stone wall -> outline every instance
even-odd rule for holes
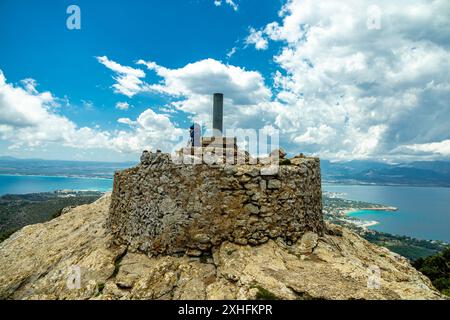
[[[325,228],[322,215],[320,163],[318,158],[307,158],[301,157],[290,159],[290,164],[277,167],[265,165],[213,165],[201,164],[193,165],[177,164],[171,161],[170,155],[161,153],[147,153],[140,165],[115,174],[108,226],[117,242],[129,245],[130,250],[138,250],[153,255],[161,254],[198,256],[225,241],[241,244],[257,245],[275,238],[282,238],[288,243],[297,241],[307,230],[322,234]]]

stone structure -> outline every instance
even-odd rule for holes
[[[234,243],[255,245],[264,243],[271,239],[281,238],[287,243],[293,243],[309,230],[321,235],[325,229],[322,215],[320,163],[318,158],[297,157],[289,160],[287,165],[276,166],[268,165],[211,165],[204,164],[188,165],[172,161],[169,154],[148,152],[143,154],[140,165],[115,174],[108,226],[115,237],[117,243],[126,244],[132,250],[144,252],[152,256],[163,254],[199,256],[226,241]]]

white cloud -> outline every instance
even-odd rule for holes
[[[266,115],[272,112],[273,106],[271,90],[265,84],[264,79],[260,73],[255,71],[249,71],[239,67],[224,64],[214,59],[205,59],[185,66],[178,69],[171,69],[160,66],[154,62],[139,61],[138,64],[144,64],[161,78],[161,81],[145,86],[148,90],[169,95],[177,100],[171,103],[173,108],[190,114],[193,120],[201,122],[209,127],[212,107],[212,92],[224,92],[225,100],[225,127],[257,127],[266,123],[270,117]]]
[[[59,105],[56,98],[49,92],[38,92],[36,88],[36,82],[29,79],[21,82],[24,87],[17,86],[7,83],[5,76],[0,69],[0,139],[8,141],[11,149],[38,147],[42,148],[49,145],[55,145],[83,150],[88,149],[108,149],[117,152],[138,153],[145,149],[153,149],[159,148],[170,150],[178,143],[184,132],[173,124],[168,116],[156,113],[149,109],[145,111],[134,121],[127,118],[118,119],[119,123],[128,125],[128,130],[112,131],[102,131],[98,128],[80,127],[67,118],[57,113]],[[30,83],[33,90],[30,90]]]
[[[275,66],[279,69],[273,75],[273,87],[269,88],[261,73],[211,59],[205,59],[172,69],[153,62],[138,61],[139,66],[145,66],[159,77],[159,81],[148,83],[144,81],[146,74],[140,69],[121,65],[105,57],[97,57],[98,61],[114,72],[114,91],[132,98],[136,94],[150,92],[167,95],[170,102],[160,110],[185,112],[190,119],[210,125],[213,92],[223,92],[225,96],[225,128],[280,128],[281,142],[290,152],[303,152],[333,159],[369,158],[390,159],[405,157],[450,157],[448,150],[450,114],[450,21],[450,4],[447,0],[377,1],[381,14],[381,30],[367,29],[367,9],[374,4],[370,0],[351,1],[329,0],[325,1],[305,0],[290,0],[281,8],[279,21],[271,22],[259,30],[251,28],[246,43],[260,50],[267,49],[271,40],[281,47],[274,57]],[[58,115],[54,109],[55,99],[50,92],[38,93],[34,81],[26,80],[21,88],[5,85],[11,90],[22,90],[9,98],[27,102],[6,102],[16,107],[1,109],[0,135],[14,139],[20,128],[36,128],[36,124],[54,116],[68,127],[65,134],[52,133],[42,137],[38,134],[29,134],[29,140],[61,139],[65,143],[80,143],[79,137],[122,151],[137,152],[149,146],[164,149],[177,143],[178,136],[185,133],[165,114],[159,114],[149,108],[136,119],[122,118],[118,120],[124,130],[107,132],[78,127],[67,119]],[[0,96],[0,109],[4,106],[5,96]]]
[[[136,124],[136,121],[132,121],[131,119],[127,118],[120,118],[116,121],[119,123],[124,124],[131,126]]]
[[[334,129],[322,123],[318,128],[314,127],[309,127],[303,135],[297,136],[294,140],[295,142],[301,144],[319,144],[323,145],[327,143],[334,138],[335,133]]]
[[[115,109],[123,110],[127,110],[131,107],[130,106],[127,102],[118,102],[115,107],[117,108]]]
[[[77,146],[82,140],[82,145],[88,147],[104,143],[108,137],[107,133],[96,131],[86,127],[78,128],[75,124],[65,117],[57,114],[57,99],[49,92],[39,93],[36,89],[36,81],[29,79],[22,81],[23,87],[15,86],[7,83],[4,74],[0,71],[0,138],[11,142],[11,148],[18,148],[22,146],[28,146],[33,147],[42,145],[46,143],[59,143],[69,146]]]
[[[271,95],[271,91],[265,86],[263,77],[259,72],[253,71],[248,71],[242,68],[230,65],[226,65],[214,59],[207,59],[192,63],[178,69],[169,69],[158,65],[154,62],[145,62],[141,60],[137,63],[146,65],[149,69],[155,71],[158,76],[163,80],[159,83],[147,85],[145,89],[175,96],[210,95],[214,92],[222,92],[236,104],[244,105],[257,103],[263,100],[267,100]]]
[[[121,65],[114,61],[110,60],[106,56],[97,57],[97,60],[109,69],[115,72],[116,76],[115,75],[114,79],[117,83],[113,85],[115,92],[128,96],[126,97],[132,97],[141,91],[142,91],[143,82],[141,79],[146,77],[144,71],[130,67]]]
[[[221,6],[223,2],[224,2],[231,7],[234,11],[238,11],[238,7],[239,8],[235,0],[224,0],[226,1],[220,0],[214,0],[214,5],[217,6]]]
[[[227,58],[229,59],[237,52],[237,48],[235,47],[234,46],[231,50],[226,53]]]
[[[276,118],[275,122],[283,132],[285,143],[295,142],[291,149],[298,148],[330,158],[353,158],[357,157],[376,158],[399,157],[398,150],[419,150],[444,156],[446,143],[434,143],[449,140],[450,106],[450,49],[450,2],[443,0],[388,1],[382,0],[376,2],[381,12],[381,30],[367,29],[367,9],[373,5],[373,1],[339,1],[289,0],[280,11],[281,21],[267,24],[260,35],[254,28],[250,34],[257,34],[252,42],[257,43],[256,39],[267,37],[282,44],[281,51],[273,58],[281,70],[273,76],[278,100],[287,106]]]
[[[181,111],[187,113],[191,120],[204,123],[209,129],[211,120],[212,92],[222,92],[225,96],[225,106],[230,111],[225,113],[225,119],[228,126],[241,127],[261,126],[274,119],[272,108],[278,107],[277,103],[272,102],[272,92],[265,84],[264,79],[259,72],[246,70],[240,67],[225,64],[213,59],[206,59],[188,64],[181,68],[172,69],[161,66],[154,62],[138,61],[137,65],[144,65],[160,77],[160,81],[152,83],[141,82],[138,93],[157,93],[167,95],[172,101],[161,110],[168,113],[175,111]],[[135,68],[120,66],[128,70]],[[114,72],[118,68],[112,68]]]
[[[257,50],[266,50],[268,47],[268,41],[265,37],[264,33],[260,29],[258,32],[255,28],[250,28],[249,30],[249,34],[246,39],[245,41],[246,45],[254,45]]]
[[[134,121],[128,118],[122,118],[117,121],[120,123],[130,125],[131,131],[119,131],[111,140],[114,147],[125,152],[129,152],[138,153],[145,149],[150,150],[154,150],[159,149],[167,151],[172,151],[182,140],[183,136],[186,136],[185,131],[175,126],[167,115],[159,114],[150,109],[147,109]]]
[[[38,93],[36,89],[37,84],[35,80],[30,78],[25,79],[21,80],[21,83],[24,89],[29,93],[34,94]]]
[[[406,146],[407,148],[417,152],[420,152],[436,154],[446,156],[450,156],[450,139],[442,141],[422,144],[416,144],[408,146]]]

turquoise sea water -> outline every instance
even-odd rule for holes
[[[23,194],[67,189],[74,190],[89,190],[108,191],[112,189],[113,179],[82,178],[74,177],[62,177],[40,176],[29,176],[7,175],[0,175],[0,195],[11,194]]]
[[[376,221],[380,223],[369,228],[371,229],[401,235],[405,235],[423,239],[440,240],[450,242],[450,188],[428,187],[381,186],[343,185],[323,184],[323,190],[327,191],[343,193],[342,197],[351,200],[356,200],[396,207],[400,210],[394,212],[384,211],[376,211],[364,210],[352,213],[351,216],[365,220]]]

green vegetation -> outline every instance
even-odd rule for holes
[[[405,257],[412,261],[422,258],[437,254],[446,248],[445,244],[441,242],[416,239],[411,237],[390,234],[372,230],[368,231],[365,231],[361,236],[370,242],[387,248],[392,251]]]
[[[435,287],[442,293],[450,297],[450,247],[438,254],[424,258],[420,258],[413,262],[413,266],[418,270],[428,277],[432,282]]]
[[[281,160],[280,160],[279,164],[282,165],[291,165],[291,163],[290,159],[283,159]]]
[[[0,233],[0,243],[7,239],[8,238],[19,229],[12,229],[14,230],[10,230],[5,232]]]
[[[116,277],[118,273],[120,268],[120,265],[127,252],[127,249],[124,250],[124,251],[115,258],[114,264],[115,268],[112,275],[111,274],[111,278]]]
[[[264,288],[259,285],[255,285],[254,288],[258,289],[258,291],[256,295],[256,300],[279,300],[279,299],[275,294]]]
[[[227,255],[231,255],[237,250],[233,249],[231,250],[227,250],[226,254],[227,252]]]
[[[0,197],[0,242],[4,241],[12,234],[25,226],[33,224],[46,222],[60,215],[63,208],[91,203],[95,201],[103,195],[103,192],[91,191],[59,191],[55,192],[37,193],[22,195],[5,195]]]

